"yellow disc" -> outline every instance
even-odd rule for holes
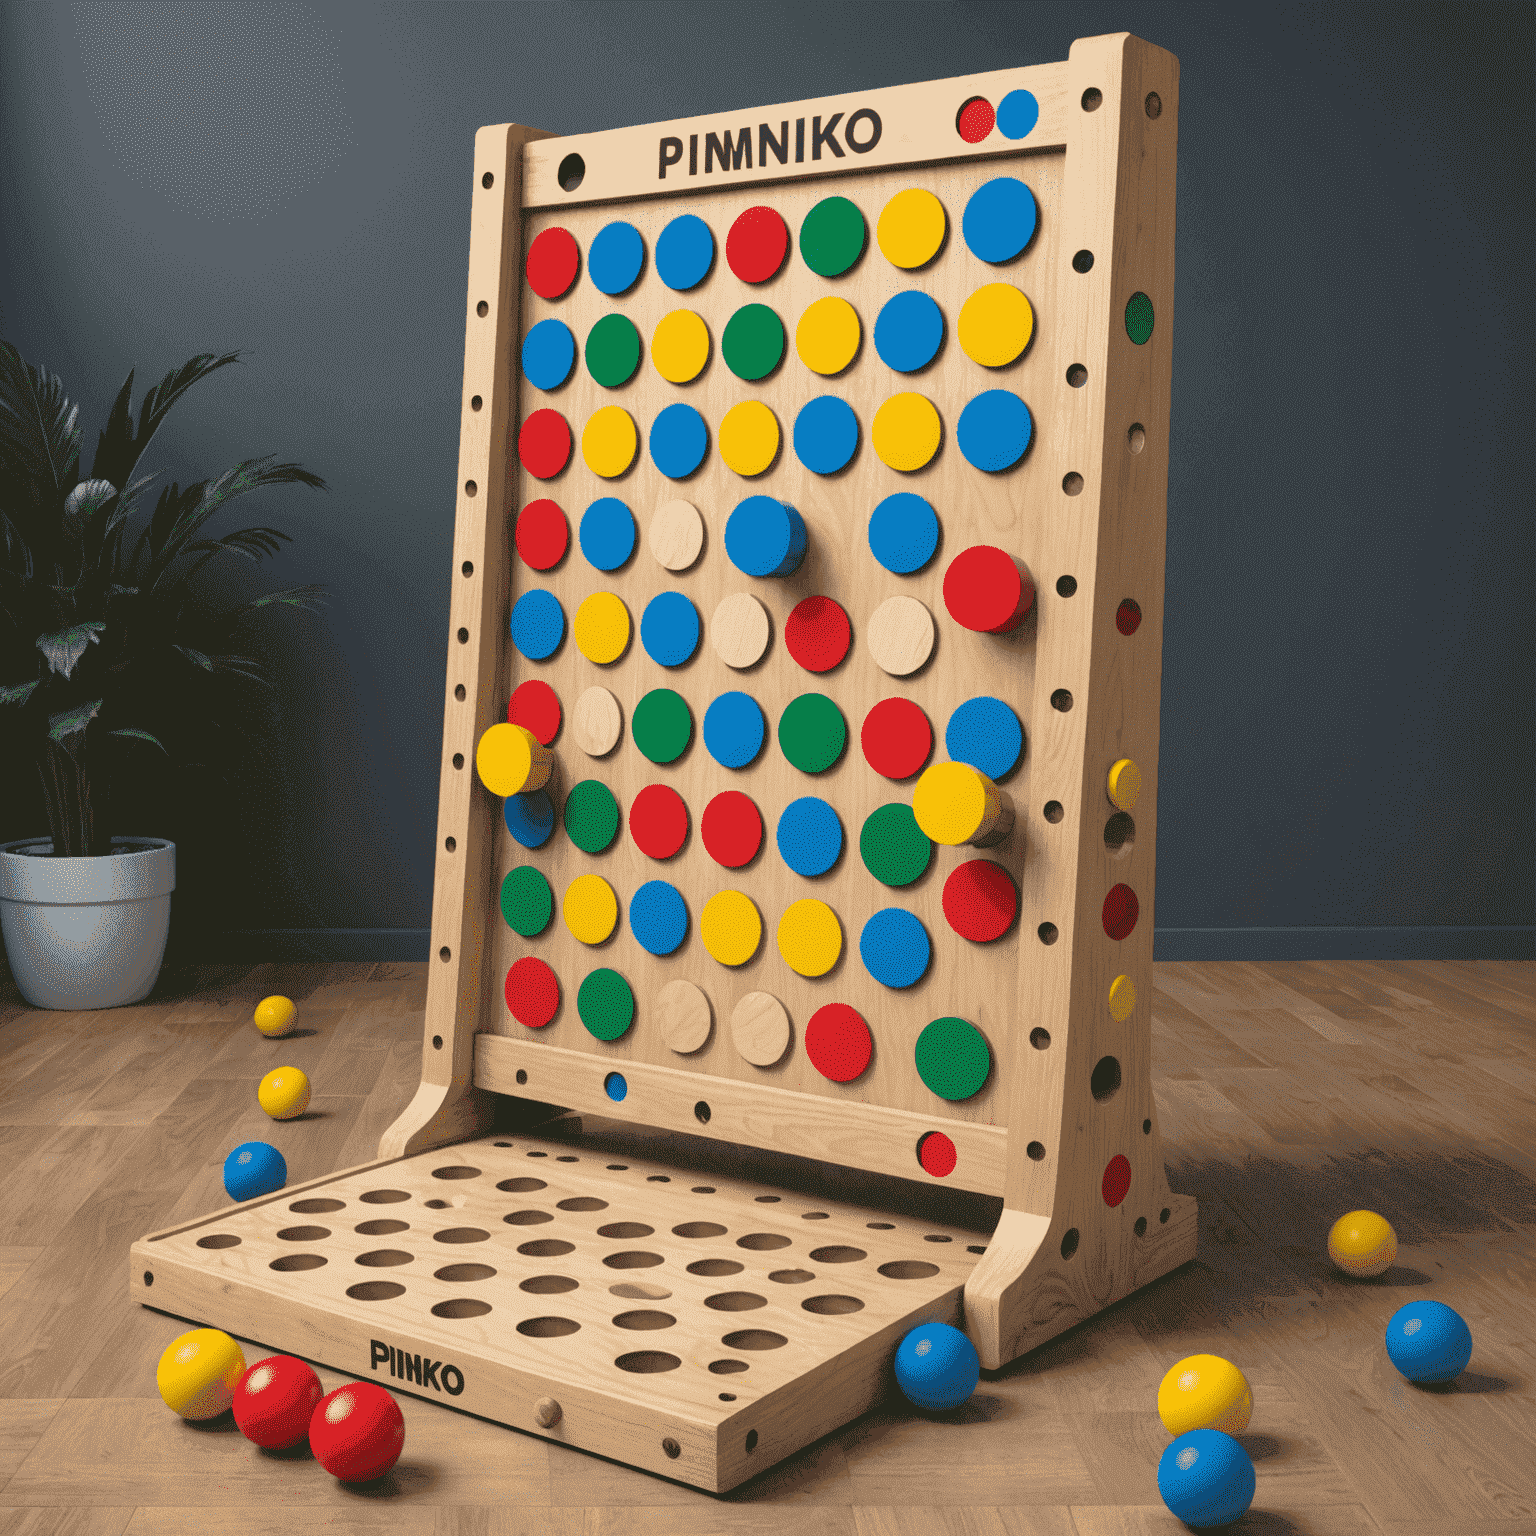
[[[710,336],[706,324],[696,312],[679,308],[669,313],[658,322],[652,337],[651,354],[654,365],[663,378],[674,384],[689,383],[701,373],[708,362],[710,351]]]
[[[482,735],[476,749],[476,768],[482,782],[491,793],[502,798],[522,792],[532,771],[537,740],[525,726],[501,722],[487,729]]]
[[[1001,367],[1017,359],[1029,343],[1033,326],[1032,307],[1024,294],[1011,284],[993,282],[974,291],[961,307],[957,329],[961,347],[974,361],[989,367]]]
[[[1111,984],[1108,995],[1108,1005],[1112,1018],[1117,1022],[1123,1023],[1134,1010],[1136,1002],[1136,990],[1130,978],[1125,975],[1119,975]]]
[[[739,891],[728,890],[717,893],[704,904],[700,919],[700,938],[710,955],[723,965],[738,966],[751,959],[756,952],[762,936],[761,916],[751,899]]]
[[[567,927],[575,938],[588,945],[602,944],[613,932],[618,918],[618,903],[614,892],[606,880],[595,874],[583,874],[572,881],[564,896],[562,914]]]
[[[1397,1239],[1393,1229],[1386,1219],[1374,1212],[1361,1210],[1349,1213],[1339,1219],[1332,1228],[1328,1240],[1328,1251],[1331,1259],[1343,1271],[1357,1277],[1375,1276],[1389,1269],[1397,1257]]]
[[[264,999],[257,1005],[253,1017],[255,1025],[264,1036],[275,1038],[288,1034],[296,1019],[296,1008],[291,1000],[282,996],[275,995]]]
[[[1163,1377],[1158,1394],[1158,1412],[1166,1429],[1175,1437],[1197,1429],[1212,1429],[1237,1436],[1249,1425],[1253,1403],[1250,1387],[1242,1372],[1232,1363],[1218,1356],[1202,1354],[1183,1359]]]
[[[274,1120],[288,1120],[303,1114],[310,1101],[311,1091],[309,1080],[303,1071],[294,1067],[286,1066],[274,1069],[262,1078],[258,1088],[258,1100],[263,1110]]]
[[[943,206],[934,194],[922,188],[910,188],[897,194],[886,204],[877,223],[877,241],[884,255],[896,266],[907,269],[921,267],[937,253],[943,242],[946,230],[946,214]]]
[[[773,412],[762,401],[748,400],[733,406],[722,420],[719,431],[719,449],[722,458],[734,472],[745,477],[758,475],[770,466],[778,452],[780,440],[780,429]]]
[[[626,606],[618,596],[609,591],[590,594],[579,606],[573,620],[573,637],[578,648],[587,659],[601,665],[612,663],[623,655],[630,641],[631,623]]]
[[[787,964],[801,976],[816,977],[826,974],[838,960],[842,946],[842,931],[837,915],[823,902],[809,897],[794,902],[781,917],[777,932],[778,949]]]
[[[182,1334],[169,1345],[159,1359],[156,1375],[157,1387],[166,1405],[186,1420],[211,1420],[231,1406],[233,1390],[247,1369],[242,1350],[234,1338],[219,1329],[199,1328]]]
[[[1107,791],[1110,801],[1120,810],[1128,812],[1134,807],[1142,787],[1142,774],[1138,766],[1131,759],[1120,759],[1112,765],[1107,778]]]
[[[940,445],[942,429],[938,411],[926,397],[914,392],[903,392],[888,398],[875,412],[870,437],[878,457],[889,467],[906,472],[918,470],[930,462]]]
[[[920,829],[931,841],[950,846],[965,844],[976,835],[987,812],[987,793],[991,786],[989,780],[968,764],[955,762],[933,764],[919,778],[913,792],[913,815]]]
[[[638,443],[638,433],[632,418],[621,406],[606,406],[595,412],[588,420],[582,434],[581,448],[584,460],[593,472],[606,478],[612,478],[624,473],[634,460]]]
[[[796,348],[803,363],[817,373],[830,376],[839,373],[853,361],[861,341],[861,326],[857,313],[848,301],[838,296],[827,296],[813,302],[802,314],[796,330]]]

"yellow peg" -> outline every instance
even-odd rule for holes
[[[530,730],[523,726],[503,722],[492,726],[482,734],[476,750],[476,768],[482,782],[492,794],[502,797],[531,792],[542,788],[549,780],[555,761],[553,753],[541,744]]]
[[[966,763],[948,762],[931,765],[918,780],[913,793],[913,813],[919,827],[933,842],[951,846],[969,844],[983,848],[1003,841],[1010,833],[1014,820],[1014,809],[1010,797],[976,769]]]
[[[1109,800],[1118,810],[1129,812],[1135,804],[1142,788],[1142,772],[1132,760],[1125,758],[1115,762],[1110,769],[1107,778],[1107,792]]]

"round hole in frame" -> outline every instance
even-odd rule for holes
[[[982,1255],[986,1254],[987,1248],[985,1245],[968,1245],[966,1251],[973,1254]]]
[[[488,171],[482,176],[481,183],[483,188],[490,189],[494,184],[494,174]]]
[[[1082,493],[1084,482],[1083,477],[1079,472],[1070,472],[1063,478],[1062,489],[1067,496],[1076,496]]]
[[[487,301],[482,300],[477,303],[476,310],[477,315],[482,318],[488,316],[489,310],[489,306]]]
[[[1066,380],[1070,387],[1079,389],[1085,386],[1088,378],[1088,372],[1085,366],[1081,364],[1072,364],[1066,372]]]
[[[432,1038],[432,1046],[434,1050],[441,1050],[443,1043],[441,1035],[434,1035]]]
[[[1043,1161],[1046,1155],[1043,1143],[1036,1141],[1030,1141],[1027,1146],[1027,1154],[1032,1161]]]
[[[214,1250],[228,1248],[240,1245],[241,1238],[232,1234],[216,1234],[197,1239],[197,1247]]]
[[[1081,249],[1075,253],[1072,259],[1072,267],[1078,274],[1086,274],[1093,268],[1094,258],[1092,251]]]
[[[653,1374],[675,1370],[683,1363],[679,1357],[662,1351],[636,1351],[618,1357],[614,1363],[619,1369],[635,1374]]]
[[[680,1456],[681,1448],[679,1444],[675,1439],[668,1437],[662,1440],[662,1448],[666,1456],[670,1459],[676,1459]]]
[[[718,1395],[719,1400],[723,1402],[732,1402],[736,1400],[736,1394],[723,1392]]]
[[[1069,712],[1073,704],[1073,697],[1070,691],[1066,689],[1057,689],[1050,695],[1050,701],[1053,708],[1062,713]]]
[[[1153,90],[1146,96],[1144,105],[1147,118],[1155,120],[1160,117],[1162,112],[1162,103],[1159,94]]]
[[[708,1124],[711,1118],[711,1111],[708,1103],[701,1100],[695,1104],[694,1109],[695,1118],[702,1124]]]
[[[1142,1130],[1144,1135],[1150,1135],[1152,1123],[1149,1117],[1142,1122]]]
[[[446,851],[450,853],[456,851],[456,839],[451,835],[446,837],[444,846]]]
[[[517,1332],[525,1337],[542,1338],[554,1338],[567,1336],[579,1330],[580,1325],[576,1320],[553,1316],[526,1319],[517,1324]]]
[[[478,394],[471,397],[471,409],[477,412],[481,410],[483,406],[483,398]]]
[[[777,1195],[761,1195],[754,1198],[756,1203],[778,1203],[782,1198]]]
[[[1130,814],[1125,812],[1117,812],[1107,820],[1103,834],[1105,846],[1112,857],[1119,858],[1130,852],[1134,844],[1135,836],[1135,823]]]
[[[1121,1085],[1122,1076],[1120,1064],[1114,1056],[1105,1056],[1098,1061],[1093,1070],[1090,1080],[1090,1088],[1093,1098],[1100,1102],[1106,1101],[1116,1093]]]
[[[1030,1034],[1030,1043],[1033,1048],[1042,1051],[1049,1049],[1051,1042],[1051,1036],[1048,1030],[1042,1027],[1035,1027]]]
[[[439,957],[442,962],[448,962],[451,958],[451,950],[449,946],[444,946],[440,948]]]
[[[469,632],[467,627],[460,627],[457,633],[457,638],[460,644],[467,644],[469,637]]]
[[[457,701],[464,701],[467,696],[465,685],[461,684],[456,685],[454,692],[454,696]]]
[[[582,183],[585,173],[585,162],[580,154],[573,152],[563,158],[557,170],[557,179],[562,189],[568,193],[576,191]]]
[[[1166,1224],[1170,1217],[1171,1213],[1170,1208],[1163,1208],[1159,1214],[1159,1220],[1160,1224]]]
[[[1063,1260],[1070,1260],[1077,1250],[1079,1243],[1079,1233],[1077,1228],[1067,1230],[1063,1237],[1060,1250]]]
[[[516,1073],[516,1081],[518,1085],[526,1085],[527,1081],[527,1073],[525,1069],[518,1069]]]
[[[455,753],[452,759],[453,766],[457,770],[462,770],[465,760],[463,753]]]
[[[466,481],[464,487],[466,495],[471,498],[476,496],[478,491],[477,482],[471,479]]]
[[[467,578],[473,575],[474,567],[472,562],[466,560],[461,567],[462,575]]]
[[[1116,626],[1119,633],[1125,636],[1133,635],[1139,627],[1142,619],[1142,611],[1135,599],[1127,598],[1121,601],[1116,613]]]
[[[1042,813],[1046,821],[1051,824],[1059,824],[1064,818],[1064,808],[1060,801],[1053,800],[1046,803]]]
[[[1145,1235],[1147,1228],[1147,1221],[1145,1217],[1138,1217],[1134,1224],[1133,1230],[1138,1238]]]
[[[748,1453],[753,1452],[756,1448],[759,1442],[758,1432],[754,1429],[749,1431],[745,1439],[745,1448]]]
[[[1086,112],[1096,111],[1102,104],[1103,98],[1101,90],[1096,87],[1089,87],[1084,92],[1081,99],[1082,109]]]
[[[1065,575],[1057,579],[1056,588],[1057,594],[1064,598],[1069,598],[1076,594],[1078,587],[1076,577]]]
[[[1056,943],[1059,936],[1059,931],[1056,925],[1048,921],[1040,924],[1037,931],[1042,944],[1049,945]]]
[[[1140,454],[1146,446],[1146,432],[1144,426],[1139,423],[1134,423],[1127,431],[1127,440],[1129,451],[1133,454]]]

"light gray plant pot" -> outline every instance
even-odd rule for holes
[[[24,998],[35,1007],[77,1011],[109,1008],[142,1000],[156,984],[166,947],[175,877],[175,845],[157,838],[114,838],[112,855],[54,858],[50,839],[29,839],[0,846],[0,923],[8,964]]]

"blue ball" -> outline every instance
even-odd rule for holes
[[[1247,1452],[1231,1435],[1212,1429],[1197,1429],[1176,1437],[1163,1452],[1158,1469],[1158,1489],[1168,1508],[1176,1517],[1196,1528],[1226,1524],[1241,1517],[1251,1505],[1256,1485],[1255,1469]]]
[[[1451,1381],[1467,1367],[1472,1350],[1472,1339],[1467,1323],[1454,1309],[1434,1300],[1419,1300],[1403,1306],[1390,1318],[1385,1337],[1387,1351],[1394,1365],[1406,1379],[1418,1383]]]
[[[242,1202],[270,1194],[284,1187],[287,1179],[286,1161],[274,1146],[259,1142],[248,1142],[236,1147],[229,1155],[224,1163],[223,1178],[226,1192],[233,1201]]]
[[[902,1392],[914,1406],[934,1411],[942,1411],[958,1407],[971,1396],[979,1380],[980,1363],[976,1349],[964,1333],[948,1325],[930,1322],[914,1329],[906,1335],[898,1347],[894,1362],[897,1382]]]

